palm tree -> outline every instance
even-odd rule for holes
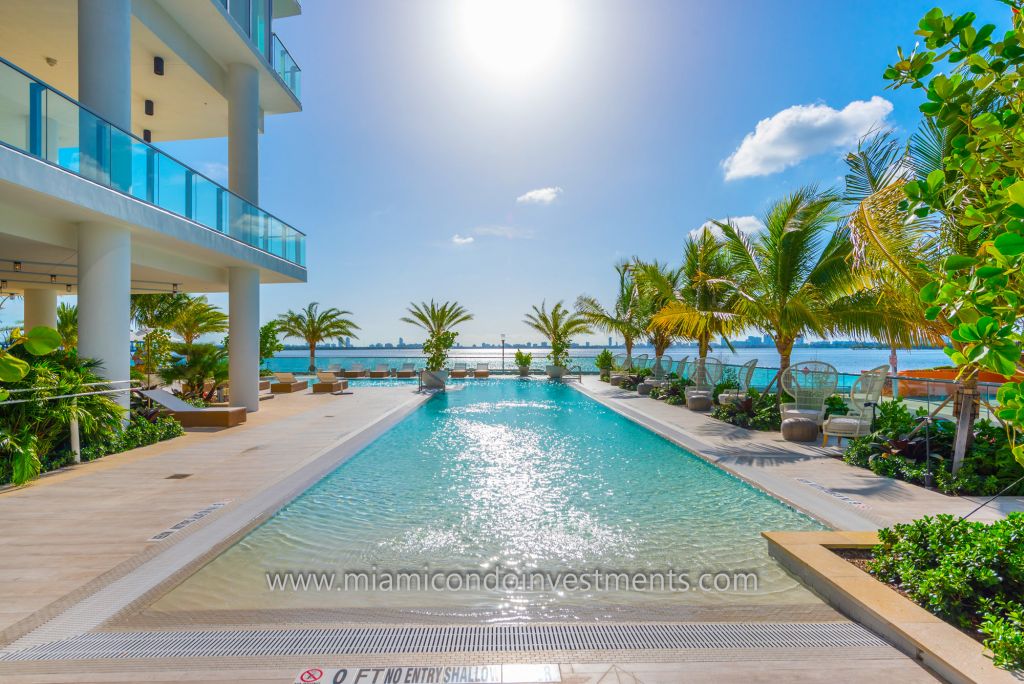
[[[574,335],[591,333],[592,329],[587,319],[582,313],[570,311],[560,301],[551,308],[550,313],[543,302],[540,308],[533,306],[533,313],[527,313],[523,322],[540,333],[548,340],[552,350],[548,357],[556,367],[565,367],[568,361],[568,351],[571,345],[571,339]]]
[[[449,300],[438,305],[433,299],[429,302],[411,303],[407,309],[408,316],[401,317],[401,321],[421,328],[427,332],[427,338],[422,349],[427,355],[427,371],[441,371],[444,367],[448,351],[454,343],[457,334],[452,330],[455,326],[473,319],[473,315],[457,302]]]
[[[182,363],[172,364],[160,369],[159,373],[162,381],[168,385],[179,380],[187,389],[185,396],[202,398],[207,401],[211,400],[217,386],[227,380],[229,375],[228,352],[224,349],[215,345],[199,343],[189,347],[186,359]],[[213,385],[208,392],[204,392],[205,382],[213,380]],[[185,350],[183,345],[181,351]]]
[[[705,359],[715,336],[727,336],[743,328],[733,310],[735,293],[730,284],[734,269],[727,252],[711,230],[705,229],[686,239],[683,249],[683,266],[675,272],[649,265],[642,270],[643,280],[660,295],[660,306],[652,318],[652,328],[674,336],[697,341],[699,358]]]
[[[65,350],[69,350],[77,348],[78,335],[78,315],[77,306],[63,302],[57,307],[57,330],[61,338],[61,345]]]
[[[645,329],[642,307],[641,294],[633,277],[633,272],[630,264],[626,263],[615,266],[619,281],[615,302],[610,310],[605,309],[594,297],[582,295],[577,298],[576,307],[579,314],[594,328],[623,338],[626,354],[626,368],[632,364],[632,349],[636,340],[644,335]]]
[[[169,322],[168,328],[182,338],[186,355],[198,338],[203,335],[224,332],[228,329],[228,316],[215,306],[209,303],[205,296],[190,297],[176,312],[174,316]]]
[[[326,340],[346,336],[356,337],[354,331],[359,330],[359,326],[345,316],[351,315],[351,312],[331,307],[319,312],[319,302],[313,302],[298,312],[290,310],[277,318],[280,332],[285,336],[304,340],[309,348],[309,372],[316,372],[315,357],[317,344]]]
[[[192,297],[184,293],[157,293],[155,294],[132,294],[130,300],[130,317],[136,328],[158,328],[167,329],[179,310],[188,304]]]
[[[795,338],[811,333],[823,337],[840,333],[859,337],[878,336],[884,327],[883,315],[860,294],[869,284],[851,265],[852,246],[847,228],[832,228],[839,217],[837,196],[819,191],[816,186],[806,186],[774,203],[763,216],[764,230],[752,237],[745,236],[731,223],[715,222],[723,233],[725,248],[733,262],[734,311],[747,324],[757,328],[773,339],[780,357],[780,371],[789,367]]]

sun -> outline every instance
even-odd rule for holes
[[[462,0],[458,6],[458,34],[466,50],[466,59],[486,76],[507,81],[516,81],[534,77],[555,63],[563,49],[566,38],[565,0]]]

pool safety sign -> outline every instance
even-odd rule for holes
[[[560,669],[557,664],[505,664],[501,665],[394,666],[333,668],[308,668],[298,674],[294,680],[295,684],[544,684],[561,682]]]

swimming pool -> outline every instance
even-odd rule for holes
[[[567,385],[539,380],[505,380],[469,382],[464,389],[437,395],[155,603],[155,611],[298,609],[335,609],[351,616],[443,617],[461,621],[628,619],[685,606],[744,604],[807,604],[819,601],[769,558],[760,531],[824,529],[819,523],[614,412]],[[335,573],[332,589],[270,590],[267,573]],[[398,587],[396,575],[402,573],[445,576],[448,586]],[[608,579],[616,573],[646,578],[651,587]],[[689,587],[665,581],[667,571],[687,576]],[[732,579],[695,586],[699,577],[721,574]],[[360,583],[359,574],[381,581],[376,590]],[[583,588],[578,576],[594,572],[606,576],[592,575],[589,588]],[[555,580],[577,576],[573,586]],[[511,578],[487,585],[489,576]],[[459,588],[448,577],[462,577]]]

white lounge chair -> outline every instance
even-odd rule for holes
[[[171,416],[184,427],[232,427],[246,421],[246,409],[242,407],[217,407],[199,408],[191,405],[174,395],[164,390],[158,389],[138,391],[144,396],[165,409],[164,413]]]
[[[450,374],[450,378],[466,378],[468,375],[468,367],[466,363],[460,362],[454,364]]]
[[[363,364],[359,363],[354,363],[350,368],[344,371],[345,378],[357,378],[366,377],[367,371]]]
[[[754,373],[758,363],[758,359],[753,359],[742,365],[737,374],[738,389],[733,389],[725,390],[719,394],[718,399],[719,403],[723,405],[727,405],[735,403],[745,398],[750,387]]]
[[[332,371],[322,371],[317,373],[317,382],[312,385],[312,391],[315,394],[330,393],[339,393],[348,388],[348,380],[343,378],[338,378]]]
[[[384,378],[389,377],[390,373],[390,368],[387,363],[377,363],[374,369],[370,371],[369,376],[372,378]]]
[[[405,362],[396,372],[396,378],[411,378],[415,377],[415,364],[411,362]]]
[[[873,406],[879,402],[887,378],[889,365],[882,365],[861,373],[850,389],[847,402],[849,408],[847,415],[830,415],[822,425],[823,439],[822,446],[826,445],[830,435],[837,437],[837,443],[841,444],[843,438],[856,438],[870,434],[873,414]]]
[[[485,362],[480,362],[482,363],[477,363],[476,368],[473,372],[473,378],[489,378],[489,364]]]
[[[337,377],[344,377],[344,371],[339,363],[335,363],[328,366],[327,371],[333,373]]]
[[[795,418],[806,418],[814,420],[820,427],[824,421],[826,399],[835,394],[838,384],[838,371],[829,363],[818,361],[811,361],[791,364],[780,376],[780,387],[794,400],[781,404],[782,419]]]

